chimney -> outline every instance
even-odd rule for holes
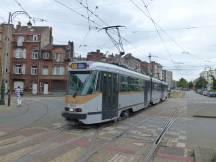
[[[21,22],[19,20],[17,26],[16,24],[16,28],[18,31],[21,27]]]
[[[100,50],[98,48],[96,51],[97,54],[100,54]]]

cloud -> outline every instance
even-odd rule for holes
[[[215,40],[216,24],[214,21],[216,14],[216,0],[183,0],[179,1],[167,0],[143,0],[148,4],[148,8],[153,18],[163,29],[167,29],[167,34],[160,30],[161,39],[158,35],[152,22],[128,0],[108,0],[104,1],[98,0],[88,0],[88,6],[93,12],[106,22],[106,24],[86,10],[75,0],[62,0],[60,1],[83,15],[81,16],[74,12],[58,4],[53,0],[19,0],[24,9],[28,11],[30,15],[48,20],[45,22],[37,22],[36,25],[46,25],[53,27],[54,42],[63,44],[70,40],[75,42],[76,53],[80,53],[84,56],[88,51],[95,51],[98,47],[104,52],[110,51],[116,53],[117,51],[107,36],[104,32],[93,29],[86,35],[88,28],[88,21],[84,16],[89,16],[91,20],[97,23],[102,27],[108,25],[124,25],[127,27],[121,29],[121,35],[129,41],[123,41],[126,53],[133,53],[134,56],[147,61],[149,53],[158,56],[155,60],[162,64],[168,69],[173,69],[175,79],[179,79],[180,77],[184,77],[190,80],[194,79],[199,76],[199,73],[204,69],[205,65],[210,65],[215,68],[216,57],[215,56]],[[8,20],[8,12],[13,12],[21,9],[14,1],[2,0],[0,13],[2,22]],[[132,0],[136,3],[146,12],[145,8],[141,0]],[[22,20],[23,18],[16,17],[16,20]],[[146,31],[144,32],[132,32],[134,31]],[[181,53],[186,50],[189,53]],[[90,23],[91,27],[96,24]],[[177,63],[183,63],[181,66]],[[179,70],[186,68],[188,70]],[[26,23],[25,18],[23,23]],[[88,45],[86,46],[79,46],[81,45]]]

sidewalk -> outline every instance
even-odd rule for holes
[[[5,96],[5,105],[0,105],[0,112],[9,111],[15,108],[16,108],[16,100],[15,102],[16,98],[12,96],[11,99],[11,103],[9,107],[8,106],[8,98],[9,97]]]
[[[200,110],[196,112],[195,112],[193,116],[196,117],[211,118],[216,118],[216,107],[214,106],[212,107],[207,107],[203,108]]]

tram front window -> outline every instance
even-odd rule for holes
[[[77,96],[82,96],[90,94],[95,91],[95,84],[97,73],[96,71],[71,71],[73,72],[69,72],[68,81],[68,95]]]

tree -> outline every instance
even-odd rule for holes
[[[189,89],[193,89],[193,82],[191,80],[188,84]]]
[[[199,77],[196,82],[195,84],[195,88],[198,89],[202,89],[206,88],[208,83],[203,77]]]
[[[212,89],[215,90],[216,90],[216,80],[214,76],[213,75],[209,75],[211,76],[213,80],[213,84]]]
[[[186,79],[182,78],[177,82],[177,87],[184,88],[188,88],[188,83]]]

